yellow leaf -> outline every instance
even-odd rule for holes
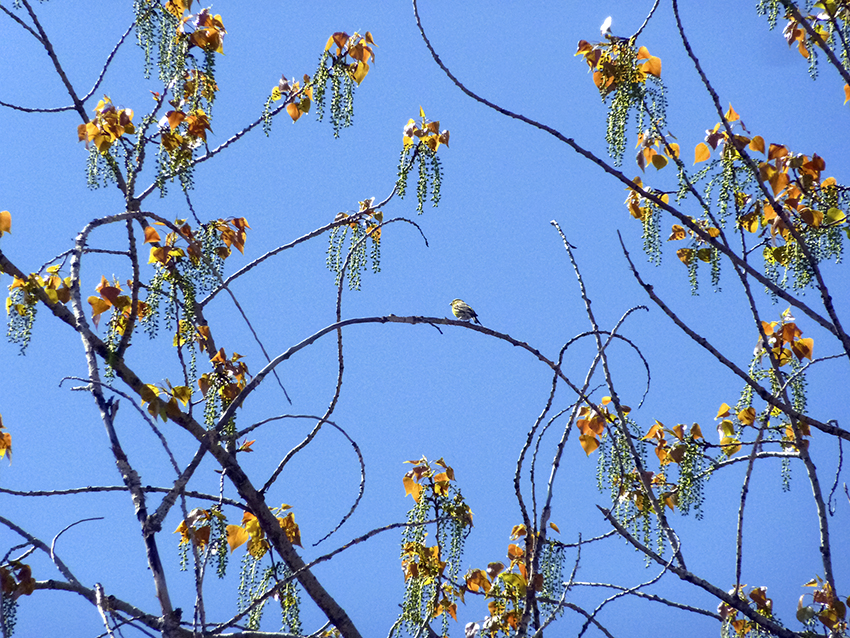
[[[237,548],[248,541],[251,538],[249,533],[243,527],[235,525],[228,525],[226,529],[227,535],[227,540],[231,553]]]
[[[662,169],[667,165],[668,161],[664,156],[658,154],[654,154],[651,161],[654,167],[658,170]]]
[[[733,122],[739,120],[740,116],[736,113],[730,104],[728,110],[725,115],[725,117],[729,122]]]
[[[555,523],[551,522],[550,521],[549,526],[550,528],[556,531],[556,532],[560,534],[560,531],[558,527]]]
[[[845,83],[844,89],[845,95],[845,99],[844,104],[846,104],[849,100],[850,102],[850,85],[846,84]]]
[[[677,224],[674,224],[671,229],[671,234],[667,241],[681,240],[685,239],[686,233],[685,229],[681,226]]]
[[[728,416],[730,414],[731,410],[730,406],[724,402],[720,407],[716,416],[715,419],[722,417]]]
[[[789,176],[784,172],[780,171],[776,171],[768,180],[772,188],[774,196],[777,196],[785,189],[789,182]]]
[[[738,419],[742,424],[747,425],[753,425],[755,419],[756,413],[754,407],[749,407],[740,411],[737,415]]]
[[[704,143],[700,143],[696,146],[695,153],[695,159],[694,164],[700,163],[710,158],[711,152],[708,146]]]
[[[700,427],[697,423],[694,423],[691,429],[690,434],[694,439],[700,438],[704,438]]]
[[[0,236],[2,236],[4,232],[7,233],[11,233],[11,215],[9,211],[0,211]]]
[[[838,224],[842,223],[846,220],[846,216],[840,209],[834,208],[829,208],[826,214],[826,218],[829,224]]]
[[[725,455],[730,457],[740,451],[741,447],[740,442],[737,438],[726,436],[721,439],[720,444],[722,448]]]
[[[405,496],[410,495],[413,497],[414,501],[419,502],[420,497],[422,488],[411,476],[405,475],[403,478],[403,482],[405,489]]]
[[[524,598],[526,594],[526,581],[520,574],[504,573],[498,577],[508,586],[516,588],[518,594],[520,598]]]
[[[110,305],[107,301],[99,297],[93,296],[89,296],[88,301],[92,307],[92,316],[94,317],[99,315],[109,309]]]

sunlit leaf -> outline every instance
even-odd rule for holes
[[[802,338],[795,341],[791,344],[791,348],[795,356],[800,360],[804,358],[812,359],[813,345],[813,339],[809,338]]]
[[[740,116],[735,112],[733,108],[730,104],[728,109],[724,116],[729,122],[733,122],[739,120]]]
[[[11,233],[11,213],[8,211],[0,211],[0,237],[5,233]]]
[[[721,438],[720,444],[725,455],[730,457],[740,451],[741,447],[740,441],[734,437],[729,436]]]
[[[765,144],[764,139],[760,136],[756,135],[751,141],[749,145],[750,150],[756,151],[764,154],[765,150]]]
[[[668,241],[683,240],[686,236],[686,232],[684,228],[678,224],[674,224],[671,229],[671,234],[668,238]]]
[[[160,242],[161,238],[157,231],[151,226],[149,226],[144,229],[145,239],[145,243],[151,243]]]
[[[591,435],[583,435],[585,434],[579,436],[580,443],[586,454],[588,456],[592,453],[598,448],[599,444],[595,436]]]
[[[707,160],[710,158],[711,152],[708,146],[704,143],[699,143],[696,147],[695,152],[695,156],[694,165]]]
[[[301,116],[302,112],[299,108],[297,104],[293,103],[286,104],[286,110],[294,122],[298,120]]]
[[[226,528],[227,536],[227,540],[231,553],[240,546],[250,540],[251,536],[245,528],[235,525],[228,525]]]
[[[688,265],[692,262],[694,255],[695,250],[687,248],[683,248],[676,251],[677,256],[683,264]]]

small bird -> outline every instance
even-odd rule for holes
[[[478,319],[476,312],[467,304],[462,299],[454,299],[450,304],[455,317],[463,321],[468,321],[472,320],[481,326],[481,322]]]

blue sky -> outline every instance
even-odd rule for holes
[[[609,329],[630,307],[649,302],[629,274],[616,237],[619,229],[644,275],[688,322],[746,368],[757,336],[729,270],[719,293],[703,275],[699,297],[692,297],[685,270],[668,244],[660,269],[641,259],[641,227],[627,214],[623,187],[548,135],[500,116],[464,96],[435,66],[417,32],[410,3],[288,2],[246,11],[244,3],[222,1],[213,5],[228,31],[217,67],[219,89],[210,142],[216,145],[257,117],[278,77],[312,74],[327,37],[335,31],[371,31],[378,46],[376,63],[357,93],[354,125],[335,140],[328,122],[276,120],[269,139],[257,130],[196,172],[192,201],[202,218],[245,216],[251,226],[245,253],[228,260],[229,272],[376,196],[379,201],[392,191],[404,124],[420,110],[451,131],[451,148],[439,150],[445,168],[441,205],[416,218],[414,196],[391,200],[384,215],[414,217],[429,241],[402,223],[384,229],[380,274],[365,274],[361,291],[344,293],[343,316],[416,315],[449,316],[449,301],[460,296],[476,309],[484,325],[529,343],[553,359],[564,342],[589,328],[571,266],[550,220],[558,220],[572,243],[599,323]],[[310,558],[375,527],[403,520],[409,504],[401,485],[405,459],[446,457],[476,517],[463,568],[504,560],[510,528],[520,520],[511,487],[517,454],[548,395],[551,375],[525,352],[471,331],[446,326],[354,326],[345,332],[346,378],[334,420],[359,443],[367,463],[366,496],[355,517],[319,549],[308,546],[336,525],[356,495],[359,469],[346,441],[329,429],[295,459],[270,500],[292,504]],[[598,40],[601,21],[611,14],[614,34],[631,34],[643,20],[651,3],[500,3],[424,0],[420,9],[425,27],[443,60],[468,88],[498,104],[550,125],[604,157],[605,111],[582,59],[573,57],[579,39]],[[827,172],[845,184],[847,133],[841,81],[824,65],[819,82],[809,80],[805,62],[750,4],[728,1],[683,5],[681,13],[694,48],[724,105],[731,103],[754,134],[826,160]],[[15,490],[55,489],[120,483],[93,402],[62,377],[86,374],[79,338],[42,311],[25,358],[11,344],[0,348],[6,383],[0,384],[0,414],[14,437],[14,464],[0,468],[0,484]],[[123,211],[120,195],[113,187],[90,192],[85,185],[85,148],[76,139],[76,113],[27,115],[3,108],[0,119],[6,159],[0,172],[0,209],[12,211],[14,233],[1,239],[3,251],[24,270],[33,270],[70,247],[73,237],[90,219]],[[61,536],[56,549],[81,581],[153,610],[153,594],[131,505],[123,494],[26,499],[0,494],[0,512],[46,541],[82,517],[103,516],[105,520],[80,524]],[[790,493],[782,493],[778,461],[755,471],[747,527],[743,582],[768,586],[778,616],[791,625],[802,584],[819,572],[814,513],[802,468],[795,468]],[[634,314],[623,328],[651,364],[650,396],[634,416],[643,425],[699,422],[709,438],[719,403],[736,403],[741,385],[654,308]],[[233,287],[269,352],[276,354],[334,321],[335,286],[325,265],[326,239],[318,239],[266,262]],[[366,635],[384,635],[397,615],[403,587],[395,532],[350,550],[316,572]],[[87,93],[104,59],[133,18],[129,2],[96,13],[87,4],[50,2],[35,7],[74,85]],[[682,48],[669,5],[663,3],[638,42],[662,59],[670,130],[678,138],[686,162],[717,117]],[[708,483],[704,520],[678,519],[689,569],[727,589],[734,584],[734,538],[742,465]],[[336,371],[336,341],[326,337],[278,369],[294,405],[269,384],[239,415],[242,426],[279,413],[322,414],[332,395]],[[56,107],[70,103],[40,46],[5,16],[0,21],[0,100],[25,106]],[[595,457],[587,458],[573,437],[564,461],[553,516],[567,542],[608,530],[595,506],[607,501],[595,488]],[[17,635],[96,635],[102,628],[96,610],[66,594],[44,594],[21,602]],[[617,601],[599,619],[617,635],[651,634],[715,631],[717,624],[643,602]],[[103,93],[141,118],[159,85],[141,79],[142,53],[131,40],[123,46],[87,111]],[[619,541],[584,554],[579,579],[634,584],[657,573]],[[125,408],[119,431],[146,484],[168,482],[171,473],[152,433]],[[810,409],[823,420],[844,417],[847,369],[827,362],[810,373]],[[244,464],[262,477],[311,427],[309,421],[266,426]],[[223,294],[207,314],[223,347],[243,354],[252,373],[262,368],[262,356]],[[151,382],[179,378],[166,337],[152,343],[138,334],[129,363]],[[625,348],[612,350],[613,372],[623,401],[636,408],[646,380],[638,357]],[[93,259],[84,266],[85,295],[106,275],[127,279],[126,264],[118,259]],[[225,615],[234,605],[239,550],[224,583],[208,581],[207,592]],[[669,576],[651,591],[711,608],[717,604]],[[170,219],[188,216],[177,185],[166,199],[148,198],[144,208]],[[565,370],[581,380],[593,353],[589,342],[569,349]],[[192,607],[192,576],[172,572],[170,584],[177,606]],[[838,501],[833,547],[847,547],[847,502]],[[847,311],[848,280],[829,268],[835,301]],[[458,625],[483,618],[486,606],[480,600],[461,608]],[[171,424],[164,425],[183,463],[193,448]],[[834,467],[837,450],[813,444],[819,467]],[[605,595],[580,589],[569,598],[592,609]],[[218,476],[210,464],[199,475],[199,488],[215,492]],[[663,188],[676,178],[650,168],[643,180]],[[176,536],[160,540],[168,564],[176,567]],[[36,579],[58,577],[49,562],[33,559]],[[115,248],[115,230],[95,236],[92,245]],[[555,408],[568,407],[574,398],[561,387]],[[0,547],[20,542],[3,527]],[[562,621],[565,635],[581,624],[569,616]],[[307,604],[304,629],[319,628]],[[839,583],[850,575],[836,552]],[[639,175],[628,150],[623,171]],[[800,322],[806,336],[819,337],[816,327]],[[264,629],[278,628],[270,610]],[[178,527],[176,511],[164,528]]]

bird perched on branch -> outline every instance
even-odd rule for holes
[[[482,324],[478,319],[476,312],[467,304],[462,299],[454,299],[450,304],[455,317],[463,321],[469,321],[471,320],[480,325]]]

